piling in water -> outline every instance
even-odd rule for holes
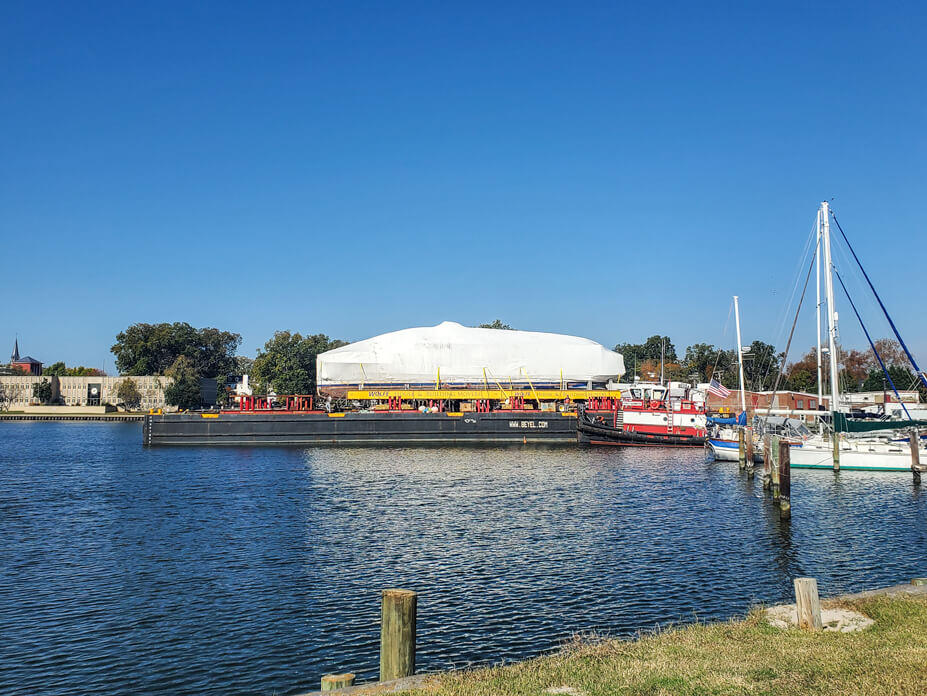
[[[777,436],[771,436],[770,440],[771,458],[771,482],[773,503],[778,503],[780,498],[779,460],[780,450],[780,438]]]
[[[919,485],[921,482],[921,468],[920,461],[919,438],[919,431],[915,428],[911,430],[910,442],[911,458],[911,466],[913,477],[913,481],[915,485]]]
[[[778,466],[780,518],[787,519],[791,516],[790,493],[790,443],[786,440],[779,440],[779,449]]]
[[[738,462],[740,471],[744,470],[746,466],[746,456],[745,433],[743,428],[738,428],[738,441],[739,445],[738,458]]]
[[[833,433],[833,467],[834,471],[840,471],[840,451],[839,446],[840,442],[838,433],[837,433],[836,428]]]
[[[770,441],[770,435],[765,435],[763,439],[763,487],[764,491],[770,490],[771,486],[771,473],[772,459]]]

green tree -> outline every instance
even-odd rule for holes
[[[683,361],[683,371],[687,376],[696,375],[698,380],[702,382],[710,381],[715,371],[723,372],[728,367],[729,357],[726,352],[717,348],[713,344],[697,343],[687,347]]]
[[[615,346],[614,350],[622,354],[626,368],[633,379],[635,367],[637,364],[638,376],[642,374],[641,367],[644,363],[657,363],[655,374],[659,374],[659,365],[662,356],[664,364],[679,363],[675,348],[670,338],[666,336],[654,335],[641,344],[620,343]],[[650,373],[655,371],[649,368]]]
[[[774,386],[783,355],[778,354],[774,346],[759,340],[754,340],[744,355],[744,368],[745,388],[757,391],[771,390]]]
[[[134,324],[118,334],[111,350],[116,357],[116,366],[120,373],[128,375],[164,375],[182,355],[190,360],[190,369],[199,377],[214,377],[235,372],[235,353],[241,341],[241,335],[212,328],[196,329],[184,322],[153,324]]]
[[[33,383],[33,397],[39,400],[40,403],[45,404],[49,403],[51,401],[53,392],[51,383],[48,380],[44,379],[40,382]]]
[[[234,360],[235,362],[234,374],[243,375],[247,374],[250,375],[255,361],[252,359],[245,356],[236,356]]]
[[[316,358],[318,354],[347,344],[339,340],[333,340],[323,334],[312,335],[304,337],[300,334],[287,331],[278,331],[265,345],[263,351],[259,352],[252,369],[252,375],[259,391],[267,392],[271,390],[278,394],[314,394],[316,387]]]
[[[186,410],[198,408],[201,404],[200,383],[193,366],[193,361],[188,357],[181,355],[176,359],[174,363],[165,373],[174,380],[165,390],[165,401],[170,405]]]
[[[917,388],[920,381],[913,372],[899,365],[889,365],[887,368],[888,374],[897,389],[901,391]],[[891,385],[885,375],[881,368],[875,368],[870,370],[866,379],[862,384],[861,391],[891,391]]]
[[[43,368],[43,375],[52,376],[66,376],[67,370],[65,363],[60,361]]]
[[[116,391],[117,398],[125,404],[127,410],[136,410],[141,404],[142,397],[134,380],[130,379],[123,379],[118,383]]]
[[[478,328],[482,328],[502,330],[515,330],[512,326],[502,322],[499,318],[490,323],[485,323],[478,325]]]

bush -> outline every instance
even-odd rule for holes
[[[119,400],[125,404],[127,410],[136,410],[140,406],[142,397],[133,379],[123,379],[117,386],[116,394]]]

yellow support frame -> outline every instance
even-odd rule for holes
[[[574,389],[570,390],[552,389],[528,389],[504,390],[500,389],[481,389],[477,390],[465,389],[427,389],[423,390],[401,389],[349,390],[345,397],[350,400],[385,400],[391,398],[400,398],[404,400],[470,400],[478,399],[504,400],[510,396],[517,396],[545,401],[562,401],[568,398],[574,401],[583,401],[589,398],[604,397],[621,399],[620,391]]]

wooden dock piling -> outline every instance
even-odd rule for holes
[[[414,675],[415,669],[417,594],[412,591],[397,589],[382,590],[380,661],[380,681],[388,681]]]
[[[913,478],[913,483],[918,486],[921,482],[921,470],[919,441],[919,433],[916,427],[911,430],[910,440],[911,460],[911,466]]]
[[[771,476],[772,458],[770,440],[771,436],[767,434],[763,439],[763,488],[765,492],[771,489],[772,478]]]
[[[771,476],[772,498],[774,503],[778,503],[780,498],[779,458],[780,452],[780,438],[777,436],[771,436],[770,440],[771,460]]]
[[[840,443],[839,436],[835,428],[834,433],[833,431],[833,471],[840,471]],[[836,429],[836,423],[834,425]]]
[[[823,629],[820,603],[816,578],[795,578],[794,585],[796,600],[797,622],[800,629],[815,631]]]
[[[748,478],[752,479],[755,473],[754,460],[754,450],[753,427],[746,427],[744,436],[745,444],[745,450],[746,470]]]
[[[739,444],[738,457],[739,470],[744,472],[746,465],[746,456],[745,433],[744,428],[738,428],[738,440]]]
[[[355,674],[351,673],[345,673],[343,674],[331,674],[323,676],[321,680],[321,691],[329,691],[354,686]]]
[[[778,468],[780,519],[789,519],[791,515],[790,494],[790,444],[788,440],[780,439],[779,444]]]

